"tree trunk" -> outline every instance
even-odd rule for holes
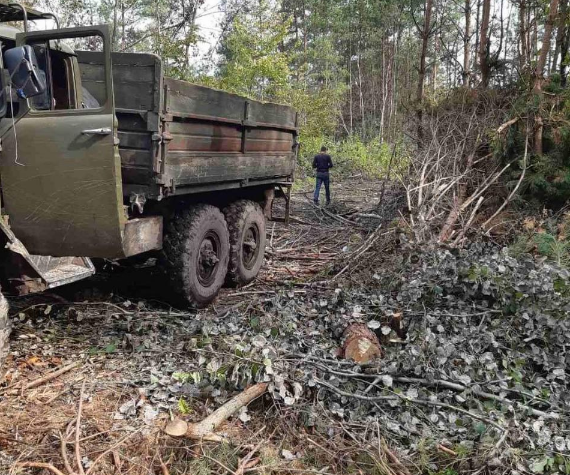
[[[533,91],[542,100],[542,85],[544,78],[544,70],[548,53],[549,52],[553,27],[557,16],[559,0],[550,0],[550,10],[545,24],[541,50],[538,59],[534,77],[534,82]],[[535,118],[535,126],[534,149],[536,154],[541,155],[543,152],[543,121],[539,111]]]
[[[434,55],[432,63],[431,80],[431,84],[432,92],[434,95],[437,90],[438,68],[438,65],[440,49],[440,38],[439,33],[436,32],[434,42]],[[436,26],[438,21],[437,14],[437,8],[434,13],[434,23]]]
[[[125,7],[124,2],[125,1],[121,0],[121,51],[124,52],[126,48],[126,35],[125,31],[126,27],[125,22]]]
[[[475,27],[475,57],[477,57],[479,50],[479,39],[481,8],[481,0],[477,0],[476,18]]]
[[[423,110],[424,86],[426,71],[426,60],[430,34],[431,32],[431,18],[433,7],[433,0],[425,0],[424,9],[424,25],[421,34],[422,46],[421,50],[418,83],[416,99],[417,105],[418,137],[420,142],[423,138]]]
[[[488,34],[489,30],[490,12],[491,4],[490,0],[483,0],[483,4],[481,24],[479,48],[479,59],[481,75],[481,84],[483,88],[488,88],[490,76],[489,61],[489,39]]]
[[[462,75],[463,79],[463,87],[469,88],[470,84],[470,48],[471,26],[471,0],[465,0],[465,19],[464,46],[463,71]]]
[[[567,76],[567,63],[566,61],[568,57],[570,46],[570,26],[566,25],[564,35],[562,42],[560,54],[561,55],[560,62],[560,67],[561,85],[566,88]],[[568,5],[566,5],[566,16],[568,13]]]
[[[117,43],[118,27],[118,4],[117,0],[115,0],[115,2],[113,8],[113,22],[112,41],[111,39],[112,47],[112,51],[117,51],[118,41]]]
[[[533,53],[531,55],[533,59],[537,58],[538,50],[538,20],[536,12],[536,7],[534,7],[533,10],[532,33],[530,40],[531,42],[529,50]],[[530,19],[529,24],[530,26]]]
[[[526,22],[526,5],[525,0],[521,0],[519,11],[519,31],[520,53],[520,64],[521,72],[525,70],[527,65],[528,55],[527,42],[526,33],[527,29]]]
[[[557,29],[556,42],[551,71],[553,73],[557,71],[559,67],[558,60],[562,52],[564,44],[565,38],[567,35],[567,26],[566,26],[568,14],[568,0],[560,0],[559,10],[557,24]],[[561,58],[561,63],[564,62],[564,54]]]

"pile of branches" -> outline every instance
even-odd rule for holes
[[[401,265],[378,276],[359,288],[332,287],[300,292],[285,290],[251,299],[257,309],[245,321],[242,312],[231,310],[219,317],[197,320],[193,343],[185,346],[188,355],[165,372],[164,364],[148,359],[154,383],[144,389],[150,402],[166,391],[177,399],[207,393],[220,405],[233,393],[264,382],[275,408],[322,437],[351,429],[365,444],[378,443],[378,432],[389,441],[401,464],[412,466],[423,453],[444,453],[460,473],[515,469],[525,471],[539,469],[541,464],[562,465],[568,462],[562,454],[570,450],[568,363],[567,350],[570,344],[570,322],[566,318],[570,285],[569,272],[528,256],[512,258],[506,250],[492,245],[473,245],[453,252],[440,248],[406,250]],[[340,350],[346,328],[358,323],[377,333],[383,352],[381,359],[360,365],[343,357]],[[240,412],[240,421],[250,420],[247,411]],[[393,320],[403,321],[403,328],[395,329]]]
[[[414,459],[428,447],[454,455],[455,467],[460,473],[490,471],[504,472],[506,468],[527,471],[542,472],[547,463],[552,471],[569,463],[563,454],[570,450],[570,439],[567,435],[570,410],[567,349],[570,342],[570,322],[566,317],[569,310],[570,281],[568,271],[526,256],[514,260],[505,249],[487,245],[474,245],[460,251],[432,249],[410,253],[400,276],[400,282],[391,292],[365,296],[353,295],[352,318],[356,309],[367,314],[357,318],[376,331],[382,342],[384,357],[376,363],[360,365],[337,359],[316,344],[299,361],[297,375],[306,364],[314,368],[309,380],[303,385],[318,389],[318,400],[331,412],[351,424],[364,424],[370,431],[376,423],[391,441],[401,443],[399,452]],[[395,334],[391,319],[403,317],[406,336],[402,340]],[[342,321],[345,313],[346,299],[338,308],[338,321]],[[314,415],[314,424],[319,425],[320,416]]]
[[[408,173],[403,180],[410,214],[409,223],[417,242],[437,241],[458,245],[464,244],[466,233],[473,227],[487,228],[513,197],[518,185],[509,195],[499,180],[515,162],[502,163],[494,151],[494,145],[514,121],[507,120],[512,100],[508,95],[494,91],[455,91],[426,115],[423,125],[423,137],[417,151],[410,156]],[[522,176],[526,167],[527,151],[525,153]]]

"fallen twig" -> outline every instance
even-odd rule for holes
[[[457,455],[457,453],[441,444],[438,444],[437,447],[438,450],[452,456],[456,457]],[[507,432],[508,431],[503,432],[506,434]]]
[[[35,462],[21,462],[16,464],[18,465],[16,466],[23,467],[36,468],[40,468],[45,469],[50,471],[56,475],[67,475],[55,467],[51,464],[47,463]]]
[[[476,396],[486,399],[494,400],[506,404],[517,405],[522,409],[537,417],[543,417],[547,419],[559,420],[562,416],[554,412],[546,412],[533,408],[518,401],[514,401],[505,397],[483,391],[475,387],[468,387],[462,384],[440,379],[429,380],[421,378],[415,378],[400,376],[390,375],[394,381],[409,384],[418,384],[431,387],[436,387],[440,386],[449,389],[460,392],[470,391]],[[374,380],[364,393],[366,394],[377,384],[381,381],[382,376],[387,376],[381,374],[349,372],[330,369],[324,365],[314,362],[308,361],[308,363],[318,367],[332,374],[339,376],[365,378],[374,378]]]
[[[400,400],[422,405],[440,407],[459,412],[469,416],[471,418],[485,422],[502,431],[505,431],[504,427],[488,418],[449,404],[437,401],[411,398],[394,393],[394,396],[374,396],[370,397],[343,391],[321,380],[314,380],[319,384],[335,392],[340,395],[344,396],[372,402],[377,401],[396,400]]]
[[[504,130],[512,125],[516,124],[520,119],[520,117],[516,117],[504,123],[500,126],[498,127],[497,132],[499,134],[501,134]]]
[[[383,450],[394,465],[396,465],[403,475],[411,475],[409,471],[396,456],[388,447],[384,439],[382,437],[381,441],[381,445]]]
[[[238,467],[234,473],[236,475],[243,475],[246,471],[259,463],[260,459],[258,458],[252,460],[253,455],[258,451],[265,441],[263,440],[257,444],[239,463]]]
[[[165,432],[169,435],[176,437],[184,436],[193,439],[218,441],[222,438],[214,433],[217,428],[226,420],[240,409],[248,404],[253,400],[265,393],[268,387],[268,383],[257,383],[231,399],[202,421],[198,423],[187,424],[186,422],[179,419],[170,422],[165,428]]]
[[[78,411],[76,423],[75,438],[75,449],[76,461],[78,466],[78,470],[81,475],[86,475],[82,466],[80,448],[81,421],[82,414],[84,393],[85,389],[86,382],[84,379],[81,389],[79,398]]]
[[[60,431],[60,433],[61,453],[65,468],[69,474],[70,475],[75,475],[75,472],[71,466],[67,454],[67,433],[65,437],[64,436]]]
[[[112,452],[112,456],[113,462],[116,468],[116,472],[120,475],[121,475],[122,471],[121,469],[122,465],[119,455],[114,449]],[[169,471],[167,471],[162,474],[164,475],[169,475]],[[161,462],[162,464],[162,459]]]
[[[161,456],[159,454],[159,460],[161,468],[162,475],[170,475],[170,473],[168,469],[167,464],[163,461]]]
[[[80,365],[82,361],[76,361],[55,371],[50,373],[27,384],[21,390],[27,390],[35,388],[52,380],[70,371]],[[12,386],[8,386],[4,388],[0,389],[0,394],[8,391],[13,389],[17,389],[19,382]]]
[[[135,435],[143,429],[138,429],[133,432],[127,435],[121,439],[108,449],[106,450],[97,457],[92,464],[85,473],[85,475],[90,475],[100,460],[117,449],[120,446],[127,440]]]
[[[381,224],[370,236],[365,242],[362,246],[349,256],[349,261],[347,265],[330,280],[334,281],[350,268],[352,261],[358,261],[361,256],[372,247],[376,241],[380,236],[378,233],[381,228]]]

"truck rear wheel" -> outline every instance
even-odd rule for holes
[[[206,306],[215,299],[225,280],[228,266],[229,254],[229,237],[227,225],[222,212],[214,206],[202,204],[183,211],[176,216],[167,226],[163,246],[163,263],[168,277],[172,285],[172,289],[183,301],[201,307]]]
[[[8,315],[8,306],[7,302],[1,292],[0,295],[0,382],[4,375],[4,363],[9,351],[9,339],[10,329]]]
[[[255,279],[263,263],[266,243],[266,232],[265,217],[262,209],[259,204],[248,200],[240,200],[229,205],[224,211],[229,230],[231,251],[227,278],[226,282],[230,285],[246,285]]]

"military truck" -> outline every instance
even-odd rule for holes
[[[243,285],[254,280],[262,265],[266,238],[266,219],[273,219],[273,199],[285,198],[285,213],[280,219],[288,220],[288,207],[297,149],[297,114],[289,107],[257,101],[166,77],[161,59],[154,54],[112,53],[108,26],[96,26],[28,31],[28,25],[54,16],[0,0],[1,81],[0,110],[0,200],[0,281],[3,290],[18,294],[38,292],[88,277],[96,271],[89,258],[123,259],[156,253],[162,274],[156,285],[168,290],[179,303],[203,306],[213,301],[223,284]],[[7,337],[6,303],[0,296],[0,360]],[[22,22],[23,32],[5,23]]]

